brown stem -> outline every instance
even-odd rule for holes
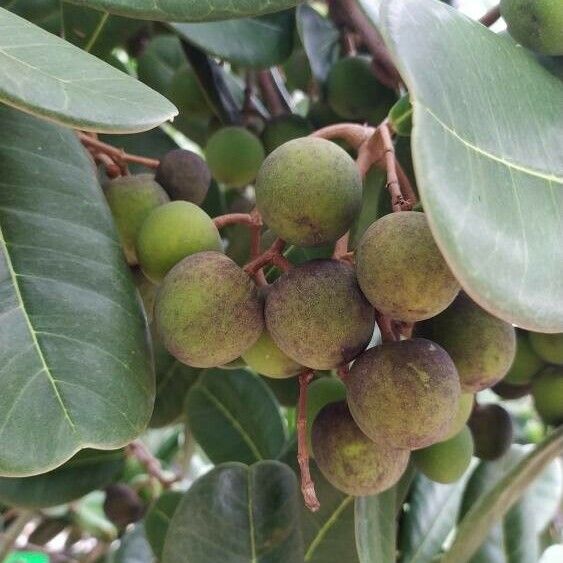
[[[278,268],[284,272],[285,272],[289,270],[294,266],[281,254],[274,254],[271,259],[271,263]]]
[[[282,256],[282,252],[285,246],[285,241],[279,238],[277,238],[269,249],[249,262],[243,269],[251,276],[256,276],[259,271],[266,265],[273,264],[273,260],[277,260],[276,256],[281,256],[284,260],[286,259]],[[289,265],[289,262],[285,262]]]
[[[268,70],[261,70],[257,72],[257,79],[264,101],[273,117],[285,113],[285,109],[282,101],[275,84],[270,71]]]
[[[487,27],[491,26],[499,20],[501,16],[500,10],[500,6],[497,5],[485,13],[479,20],[481,24]]]
[[[317,498],[313,481],[310,474],[307,429],[307,396],[308,386],[313,377],[313,371],[304,371],[299,376],[299,387],[298,416],[297,425],[298,447],[298,461],[301,473],[301,489],[305,503],[308,509],[314,512],[320,508],[320,504]]]
[[[342,237],[340,237],[336,242],[334,248],[333,255],[333,259],[339,260],[348,254],[348,247],[350,234],[348,230]]]
[[[350,372],[349,368],[346,364],[337,368],[337,373],[341,380],[344,381],[349,376]]]
[[[256,219],[251,216],[253,215],[246,213],[228,213],[230,214],[221,215],[214,218],[213,221],[215,225],[218,229],[231,225],[238,224],[244,224],[250,226],[255,226]]]
[[[140,440],[136,440],[127,445],[127,453],[131,456],[136,458],[145,468],[150,476],[158,480],[166,489],[182,478],[178,475],[171,476],[163,471],[160,461],[152,455],[152,454]]]
[[[382,342],[393,342],[397,340],[397,338],[393,329],[392,322],[391,320],[376,309],[375,311],[376,321],[380,331],[381,332]]]
[[[351,123],[341,123],[339,124],[331,125],[320,129],[311,134],[311,136],[327,139],[332,139],[337,138],[342,139],[348,143],[353,149],[357,150],[373,135],[376,130],[375,128],[368,126]]]
[[[77,131],[77,135],[80,141],[86,146],[93,149],[98,153],[104,153],[111,157],[116,163],[125,162],[140,164],[149,168],[156,169],[159,165],[159,160],[126,153],[124,150],[103,142],[81,131]]]
[[[405,198],[411,204],[411,208],[415,206],[417,202],[417,196],[411,183],[408,177],[403,168],[397,159],[396,160],[395,165],[396,169],[396,173],[400,184],[401,190]]]
[[[95,162],[103,165],[106,173],[108,177],[112,179],[122,175],[124,175],[124,171],[111,157],[104,153],[97,153],[93,151],[91,154]]]

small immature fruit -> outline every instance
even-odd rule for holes
[[[377,79],[371,68],[370,60],[365,57],[347,57],[341,59],[334,64],[329,74],[326,85],[328,102],[334,111],[342,117],[347,119],[367,121],[378,123],[386,116],[395,99],[393,92],[381,84]]]
[[[474,395],[471,393],[462,393],[459,400],[457,412],[448,432],[446,439],[452,438],[460,432],[465,426],[471,414],[475,399]]]
[[[529,334],[523,331],[517,331],[517,341],[516,354],[514,360],[510,369],[502,381],[512,385],[528,385],[531,381],[534,375],[543,367],[544,363],[542,359],[534,349],[530,343]],[[563,359],[563,337],[561,340],[562,357]],[[543,336],[550,336],[548,335],[540,335]]]
[[[378,443],[387,443],[399,448],[412,450],[425,447],[445,439],[449,433],[459,407],[460,387],[458,375],[454,364],[444,349],[429,340],[416,338],[408,340],[386,343],[367,350],[354,363],[345,381],[349,408],[356,422],[365,434]]]
[[[177,107],[180,114],[188,118],[195,117],[208,117],[213,113],[204,94],[203,90],[196,77],[195,73],[191,67],[184,65],[177,70],[174,75],[171,82],[168,97]]]
[[[563,367],[555,366],[548,366],[535,377],[532,383],[532,393],[536,410],[540,416],[546,423],[557,425],[563,423]]]
[[[509,383],[505,382],[505,380],[502,380],[492,387],[495,394],[504,399],[509,400],[518,399],[530,394],[531,390],[531,384],[520,384],[516,385]]]
[[[300,365],[279,349],[267,331],[264,331],[260,337],[254,345],[241,355],[243,359],[249,367],[253,369],[260,374],[269,377],[282,379],[294,376],[303,368]]]
[[[434,444],[426,448],[413,452],[413,459],[417,468],[427,477],[436,482],[445,484],[457,481],[466,471],[471,461],[474,450],[474,445],[472,435],[468,427],[464,426],[461,431],[452,437],[445,441]]]
[[[387,214],[372,224],[364,234],[358,245],[356,259],[356,268],[360,287],[370,302],[383,314],[397,320],[413,322],[430,318],[441,312],[453,301],[459,290],[459,285],[442,256],[434,240],[424,214],[420,212],[407,211]]]
[[[547,55],[563,56],[563,3],[559,0],[501,0],[500,5],[501,14],[507,25],[508,31],[515,40],[525,47]]]
[[[417,335],[433,340],[445,348],[453,360],[459,373],[462,389],[473,393],[492,386],[505,376],[513,362],[516,350],[516,339],[514,326],[493,316],[478,306],[466,295],[461,293],[450,307],[436,317],[417,325],[415,330]]]
[[[264,149],[259,139],[253,134],[242,127],[230,126],[218,130],[210,137],[205,151],[208,165],[214,178],[218,181],[223,183],[229,187],[244,187],[254,180],[265,157]]]
[[[534,351],[546,362],[554,364],[563,365],[563,333],[554,334],[534,333],[530,332],[529,335],[531,345]]]
[[[366,347],[371,338],[375,321],[374,311],[360,291],[353,270],[341,262],[334,260],[314,260],[293,268],[281,276],[269,289],[266,296],[265,317],[269,333],[280,349],[301,365],[314,369],[331,369],[351,361]]]
[[[362,199],[362,183],[358,169],[352,158],[335,143],[320,138],[306,137],[287,142],[272,152],[264,161],[256,181],[256,204],[266,223],[276,234],[289,243],[301,246],[315,246],[334,242],[349,229],[360,210]]]
[[[182,149],[175,149],[167,153],[161,160],[156,172],[155,179],[167,192],[173,200],[184,200],[199,205],[204,201],[211,182],[211,173],[205,161],[196,153]]]
[[[119,233],[127,262],[131,265],[137,264],[137,257],[135,249],[135,244],[138,233],[144,221],[151,211],[169,200],[168,196],[162,187],[155,181],[153,176],[149,174],[140,174],[138,175],[122,176],[111,180],[105,187],[104,191]]]
[[[218,252],[201,252],[184,258],[167,274],[157,296],[155,311],[155,318],[159,335],[167,350],[179,360],[194,367],[212,367],[222,365],[236,359],[256,342],[264,328],[262,306],[256,287],[250,277],[229,258]]]
[[[490,461],[500,458],[507,452],[513,441],[513,424],[509,414],[502,406],[495,404],[487,404],[482,406],[476,406],[473,411],[468,423],[470,429],[472,433],[475,445],[475,455],[483,460]]]
[[[108,486],[105,491],[106,495],[103,507],[106,517],[119,529],[123,529],[130,524],[136,522],[142,518],[144,511],[143,502],[135,490],[124,484],[116,483]]]
[[[201,209],[192,203],[184,201],[174,201],[161,206],[153,211],[146,219],[139,232],[136,245],[138,260],[145,275],[155,283],[160,283],[169,270],[185,257],[203,251],[221,251],[222,247],[220,235],[211,218]]]
[[[405,470],[409,459],[409,451],[396,449],[390,445],[373,443],[358,427],[350,414],[345,402],[327,404],[315,419],[312,431],[312,443],[315,459],[320,470],[328,481],[339,490],[353,496],[373,495],[389,488],[397,482]]]
[[[270,153],[278,147],[288,141],[306,136],[313,132],[313,128],[307,120],[300,116],[295,114],[288,114],[279,116],[266,123],[266,125],[262,134],[262,139],[266,153]]]

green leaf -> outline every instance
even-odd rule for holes
[[[209,54],[241,66],[251,68],[264,68],[280,64],[290,56],[293,46],[294,15],[292,11],[286,11],[264,16],[258,18],[243,18],[218,22],[198,23],[176,23],[172,25],[176,32],[184,39],[197,46]]]
[[[465,487],[473,468],[472,466],[465,475],[456,483],[446,485],[433,482],[421,474],[417,474],[413,483],[409,499],[409,510],[404,514],[401,528],[400,543],[403,563],[425,563],[432,560],[441,550],[446,539],[456,525]]]
[[[563,332],[563,245],[545,241],[563,241],[563,153],[560,149],[563,143],[563,84],[540,66],[532,55],[443,3],[433,0],[390,0],[382,3],[380,28],[409,90],[414,109],[412,140],[413,156],[422,203],[437,243],[462,286],[473,299],[493,314],[522,327],[541,332]]]
[[[273,394],[265,383],[257,376],[245,370],[236,370],[228,371],[217,369],[203,371],[198,381],[189,391],[186,402],[187,423],[195,438],[211,461],[217,464],[227,461],[239,461],[243,463],[251,463],[265,459],[274,459],[280,454],[285,442],[283,423],[278,405]]]
[[[286,465],[276,461],[264,461],[248,467],[237,463],[224,464],[214,469],[194,483],[184,496],[172,518],[165,542],[162,563],[183,563],[190,561],[201,563],[216,563],[223,560],[232,563],[297,563],[303,560],[303,549],[299,526],[299,508],[302,501],[298,492],[297,479],[293,471]]]
[[[394,563],[397,559],[396,537],[397,533],[396,526],[396,490],[394,487],[377,495],[356,498],[355,506],[356,540],[360,563],[371,563],[376,561],[380,563]]]
[[[105,132],[137,132],[152,128],[177,114],[175,107],[167,100],[141,83],[80,49],[0,7],[0,25],[3,31],[3,45],[0,49],[0,100],[19,109],[62,124],[86,130]]]
[[[182,492],[176,491],[165,491],[150,507],[144,519],[145,529],[145,534],[155,556],[161,560],[166,535],[172,518],[183,496]]]
[[[120,539],[120,543],[119,548],[114,552],[110,558],[110,563],[153,563],[154,557],[151,549],[146,537],[145,527],[141,522],[127,531]]]
[[[130,17],[160,21],[170,21],[177,22],[190,21],[194,22],[222,20],[262,15],[283,10],[295,6],[299,0],[247,0],[243,1],[223,0],[163,0],[159,1],[151,0],[68,0],[75,4],[87,6]]]
[[[0,317],[0,361],[3,387],[0,396],[0,476],[27,476],[51,470],[66,461],[81,448],[113,449],[124,446],[141,433],[148,423],[154,398],[154,378],[147,339],[146,322],[121,250],[110,213],[96,179],[91,161],[73,132],[0,105],[0,160],[2,164],[0,183]]]
[[[316,10],[307,4],[300,4],[297,8],[296,13],[297,27],[300,38],[308,59],[314,77],[321,83],[325,81],[332,66],[338,58],[340,53],[340,33],[333,23],[329,18],[321,16]]]
[[[94,450],[82,450],[66,463],[54,470],[37,476],[22,478],[0,478],[0,502],[12,506],[28,508],[42,508],[64,504],[77,499],[91,491],[103,487],[111,482],[122,470],[124,466],[123,450],[106,452]]]
[[[23,2],[20,0],[0,0],[0,7],[5,8],[18,15],[53,33],[59,33],[61,25],[61,0],[28,0]]]
[[[531,484],[551,462],[563,452],[563,427],[561,427],[525,457],[511,470],[486,494],[479,497],[461,521],[455,538],[449,550],[442,559],[442,563],[461,563],[469,560],[485,539],[488,532],[495,523],[499,522],[524,493]]]

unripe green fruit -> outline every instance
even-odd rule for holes
[[[211,182],[211,173],[205,161],[197,154],[187,150],[175,149],[167,153],[161,160],[156,172],[155,179],[167,192],[173,200],[184,200],[199,205],[204,201]]]
[[[543,361],[533,348],[530,342],[528,333],[517,331],[517,344],[515,357],[510,369],[502,381],[512,385],[526,385],[530,383],[533,377],[544,365]],[[561,340],[562,358],[563,356],[563,337]]]
[[[532,393],[536,410],[542,419],[547,423],[557,425],[563,423],[563,368],[558,366],[548,366],[535,377],[532,383]]]
[[[335,113],[329,105],[323,102],[317,101],[310,106],[307,116],[307,120],[312,123],[315,129],[319,129],[323,127],[337,123],[341,121],[341,119],[339,115]]]
[[[362,199],[362,182],[357,166],[351,157],[335,143],[320,138],[307,137],[286,142],[268,156],[260,169],[256,182],[256,204],[265,222],[276,234],[289,243],[301,246],[315,246],[334,242],[350,228],[360,211]]]
[[[468,423],[470,429],[473,436],[475,447],[475,455],[480,458],[487,461],[492,461],[501,457],[508,451],[513,441],[513,424],[509,414],[502,406],[495,404],[489,404],[481,406],[476,406],[473,411]]]
[[[523,46],[546,55],[563,55],[563,3],[559,0],[501,0],[500,5],[501,14],[507,25],[508,31],[513,38]]]
[[[416,466],[426,477],[436,482],[445,484],[457,481],[466,471],[471,461],[474,450],[474,445],[472,435],[468,427],[464,426],[461,431],[452,437],[445,441],[434,444],[426,448],[413,452],[413,459]]]
[[[246,368],[247,366],[246,362],[241,358],[243,357],[240,357],[225,364],[218,366],[217,367],[221,369],[228,370],[234,370]]]
[[[312,436],[313,450],[318,467],[328,481],[339,490],[353,496],[373,495],[392,487],[400,478],[407,466],[409,458],[409,451],[395,449],[386,444],[376,444],[363,434],[354,421],[345,402],[329,404],[323,408],[313,423]]]
[[[203,251],[222,251],[220,235],[211,218],[201,209],[192,203],[184,201],[174,201],[161,206],[153,211],[146,219],[139,232],[136,246],[139,263],[145,275],[155,283],[160,283],[173,266],[185,257]]]
[[[453,438],[456,435],[464,428],[471,414],[475,399],[474,395],[471,393],[461,393],[456,414],[445,439]]]
[[[169,89],[176,69],[185,64],[185,56],[181,47],[180,40],[176,35],[168,34],[161,34],[152,38],[146,49],[137,59],[137,75],[140,80],[151,88],[164,95],[168,94]]]
[[[458,375],[455,366],[445,350],[430,340],[416,339],[385,343],[367,350],[355,361],[345,382],[349,407],[355,421],[365,434],[377,443],[388,443],[398,448],[411,450],[425,447],[442,440],[448,435],[457,412],[461,393]]]
[[[544,360],[549,363],[563,365],[563,333],[554,334],[534,333],[530,332],[529,335],[530,343],[534,351]]]
[[[256,342],[264,328],[262,306],[256,287],[250,277],[229,258],[217,252],[201,252],[185,258],[168,273],[158,293],[155,308],[155,318],[159,335],[167,350],[179,360],[194,367],[212,367],[222,365],[236,359]]]
[[[516,385],[508,383],[502,380],[491,388],[495,394],[504,399],[509,400],[518,399],[530,394],[531,390],[531,384],[520,384]]]
[[[394,131],[401,136],[410,136],[412,128],[412,119],[413,109],[410,100],[411,99],[408,93],[404,95],[394,104],[389,112],[389,121]]]
[[[417,335],[433,340],[445,348],[453,360],[459,373],[462,389],[468,392],[476,392],[492,386],[505,376],[513,362],[516,350],[516,342],[515,329],[508,323],[491,315],[476,304],[462,292],[450,307],[437,316],[416,326],[415,331]]]
[[[269,377],[282,379],[296,375],[302,368],[299,364],[292,359],[279,349],[267,331],[264,331],[260,337],[254,345],[241,355],[243,359],[249,367],[253,369],[260,374]]]
[[[269,288],[266,296],[265,317],[269,333],[280,349],[300,364],[313,369],[331,369],[351,361],[366,347],[371,338],[375,321],[374,311],[360,291],[353,270],[341,262],[333,260],[314,260],[293,268],[284,274]]]
[[[138,174],[118,177],[109,181],[104,190],[111,211],[119,234],[127,262],[131,265],[137,264],[137,257],[135,249],[135,245],[138,233],[144,221],[153,209],[169,201],[168,196],[162,187],[155,181],[153,176],[149,174]]]
[[[229,187],[243,187],[251,183],[256,177],[265,156],[264,149],[259,139],[253,134],[242,127],[230,126],[218,130],[210,137],[205,150],[208,165],[214,178]]]
[[[186,65],[178,69],[173,76],[170,86],[168,98],[175,104],[178,109],[180,114],[189,117],[208,117],[213,113],[203,91],[192,68]]]
[[[266,125],[262,134],[262,139],[265,149],[268,154],[286,142],[298,138],[305,137],[314,131],[308,121],[299,115],[293,114],[279,116],[266,123]]]
[[[386,215],[375,222],[367,229],[357,247],[356,260],[356,268],[359,284],[369,301],[383,314],[397,320],[413,322],[431,318],[450,305],[459,291],[459,285],[442,256],[434,240],[424,214],[420,212],[405,211]]]
[[[309,442],[309,449],[312,450],[311,437],[312,427],[315,419],[321,410],[328,404],[344,401],[346,398],[346,389],[342,381],[334,377],[322,377],[309,384],[307,391],[307,434]]]
[[[328,76],[326,85],[328,103],[335,112],[344,118],[355,120],[366,120],[377,125],[386,116],[395,99],[394,93],[379,82],[371,68],[370,60],[364,57],[347,57],[341,59],[334,64]]]

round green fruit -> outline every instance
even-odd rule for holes
[[[462,293],[456,299],[452,305],[436,317],[418,324],[415,329],[417,335],[430,339],[438,343],[449,353],[457,368],[463,390],[473,393],[492,386],[505,376],[513,362],[516,351],[516,338],[514,326],[493,316],[478,306],[466,295]]]
[[[378,124],[387,114],[395,99],[394,93],[379,82],[372,70],[370,61],[367,57],[344,57],[334,64],[328,76],[326,85],[328,102],[333,110],[342,117],[347,119],[367,121]]]
[[[513,424],[509,414],[502,406],[495,404],[488,404],[484,405],[479,405],[475,407],[468,422],[469,427],[473,436],[475,447],[475,455],[480,458],[487,461],[493,461],[503,456],[509,449],[513,441]]]
[[[186,65],[184,65],[177,70],[174,75],[170,84],[168,98],[175,104],[178,109],[180,114],[189,118],[194,117],[207,117],[211,116],[212,112],[204,93],[192,68]]]
[[[158,92],[164,95],[168,94],[169,89],[176,69],[185,64],[185,56],[183,52],[179,38],[176,35],[168,34],[166,35],[157,35],[152,39],[142,54],[137,59],[137,75],[140,80]]]
[[[266,159],[259,172],[256,183],[256,204],[265,222],[276,234],[289,243],[300,246],[316,246],[334,242],[350,228],[360,211],[362,199],[362,181],[356,164],[346,152],[333,142],[313,137],[307,137],[287,142],[272,152]]]
[[[563,423],[563,368],[558,366],[548,366],[535,377],[532,383],[532,394],[534,401],[535,408],[542,419],[547,423],[557,425]]]
[[[501,0],[500,5],[501,14],[507,25],[508,31],[513,38],[523,46],[543,54],[556,56],[563,55],[563,3],[559,0]]]
[[[333,260],[314,260],[293,268],[284,274],[269,288],[266,296],[265,313],[266,325],[271,336],[280,349],[301,365],[314,369],[331,369],[351,361],[366,347],[371,338],[375,321],[374,311],[360,291],[353,270],[341,262]]]
[[[160,283],[173,266],[185,257],[203,251],[221,251],[222,247],[220,235],[211,218],[201,209],[192,203],[184,201],[175,201],[163,205],[154,210],[145,220],[138,234],[136,247],[139,263],[145,275],[155,283]]]
[[[264,331],[260,337],[254,345],[241,355],[248,366],[260,374],[268,377],[281,379],[294,376],[303,368],[300,365],[279,349],[267,331]]]
[[[450,439],[459,433],[465,426],[471,414],[475,400],[473,393],[462,393],[459,400],[457,412],[451,425],[448,433],[445,439]]]
[[[291,140],[307,136],[314,131],[309,122],[301,116],[294,114],[282,115],[277,117],[266,123],[262,136],[262,140],[265,149],[268,154],[283,144]]]
[[[152,210],[169,201],[168,196],[162,187],[155,181],[153,176],[149,174],[138,174],[118,177],[109,181],[105,187],[104,191],[118,231],[127,262],[131,265],[137,264],[137,255],[135,249],[135,245],[138,233],[143,223]]]
[[[412,211],[405,211],[386,215],[372,224],[363,235],[358,245],[356,255],[356,268],[359,284],[369,301],[383,314],[393,319],[408,322],[413,322],[431,318],[439,313],[452,303],[459,291],[460,286],[447,265],[434,241],[424,213]]]
[[[552,334],[536,333],[529,332],[530,343],[533,349],[540,358],[549,363],[563,365],[563,333]]]
[[[372,495],[383,491],[393,486],[400,478],[407,466],[409,458],[409,451],[394,449],[389,445],[373,443],[356,425],[345,402],[330,403],[322,409],[314,421],[312,431],[312,444],[314,456],[320,471],[331,484],[341,491],[354,496]]]
[[[218,252],[201,252],[184,258],[167,274],[158,293],[155,308],[155,319],[161,340],[170,353],[179,360],[194,367],[213,367],[225,364],[236,359],[257,341],[264,328],[262,304],[255,286],[250,277],[229,258]]]
[[[315,129],[318,129],[340,122],[341,120],[340,116],[334,112],[328,104],[323,102],[317,101],[311,105],[307,114],[307,120],[312,124]]]
[[[377,443],[388,443],[398,448],[411,450],[423,448],[446,438],[458,411],[460,396],[460,384],[455,366],[445,350],[431,341],[419,338],[386,343],[367,350],[354,363],[345,381],[349,408],[357,424],[365,434]]]
[[[542,359],[533,348],[530,342],[528,333],[521,331],[517,331],[517,337],[516,354],[514,360],[510,369],[502,381],[512,385],[526,385],[530,383],[534,375],[541,369],[544,364]],[[563,359],[563,337],[561,341],[562,357]]]
[[[265,156],[264,149],[260,140],[253,134],[242,127],[230,126],[218,130],[210,137],[205,151],[208,165],[214,178],[229,187],[243,187],[251,183],[256,177]]]
[[[427,477],[436,482],[446,484],[455,482],[463,475],[469,466],[474,452],[474,445],[472,435],[469,429],[465,426],[462,430],[452,437],[445,441],[434,444],[426,448],[413,452],[413,460],[417,468]]]
[[[182,149],[175,149],[167,153],[161,160],[156,172],[155,179],[167,192],[173,200],[184,200],[199,205],[203,202],[207,194],[211,180],[211,173],[205,161],[196,153]]]

